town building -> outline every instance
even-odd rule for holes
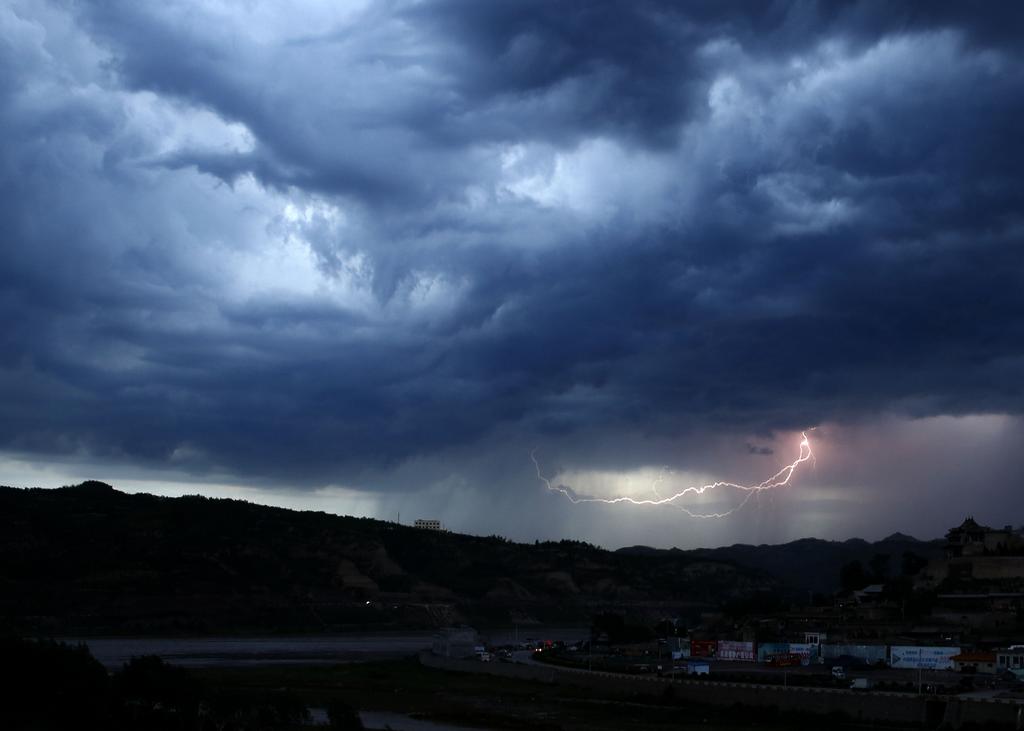
[[[916,578],[915,585],[917,589],[940,590],[940,604],[945,604],[949,594],[969,594],[975,596],[963,600],[977,602],[978,594],[1004,605],[1013,613],[1020,607],[1020,594],[1024,580],[1024,533],[1009,526],[997,530],[978,524],[973,517],[968,517],[958,526],[947,531],[944,559],[932,559]]]
[[[946,554],[948,558],[991,555],[1004,555],[1013,553],[1024,548],[1024,540],[1008,525],[999,530],[980,525],[971,517],[967,517],[961,525],[950,530],[947,534]]]
[[[827,638],[827,634],[825,632],[817,631],[804,632],[804,636],[803,643],[809,645],[818,646],[823,645]]]
[[[951,658],[955,671],[963,673],[994,674],[997,672],[997,656],[995,652],[975,651],[963,652]]]
[[[430,519],[416,519],[414,522],[414,527],[422,529],[439,531],[443,530],[443,528],[440,520]]]
[[[1024,677],[1024,645],[1015,645],[1005,649],[1000,649],[996,651],[996,665],[999,672],[1008,671],[1012,672],[1020,677]]]

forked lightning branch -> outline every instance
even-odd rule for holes
[[[809,439],[805,431],[801,436],[798,455],[794,461],[784,466],[770,477],[759,483],[748,485],[725,481],[689,486],[671,495],[661,496],[657,487],[664,479],[664,469],[652,486],[654,497],[646,498],[629,496],[603,497],[580,494],[568,486],[552,483],[551,479],[544,475],[534,449],[531,458],[535,466],[538,479],[542,481],[548,490],[562,495],[574,504],[590,503],[617,504],[630,504],[640,506],[671,506],[694,518],[724,518],[740,509],[755,495],[789,485],[801,465],[815,459]],[[723,488],[743,492],[745,496],[739,503],[727,511],[707,513],[694,512],[684,504],[686,500],[700,497],[710,492]]]

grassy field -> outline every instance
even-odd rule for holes
[[[197,675],[211,687],[252,692],[288,690],[315,706],[322,706],[337,698],[360,710],[394,711],[458,725],[494,728],[518,728],[573,731],[586,729],[617,730],[626,728],[647,731],[682,727],[695,731],[732,731],[740,729],[790,729],[795,727],[818,728],[833,719],[778,717],[762,710],[713,708],[679,702],[668,696],[611,700],[596,691],[534,682],[448,672],[425,668],[413,659],[314,667],[278,667],[197,670]]]

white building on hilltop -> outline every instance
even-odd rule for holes
[[[442,524],[439,520],[431,519],[416,519],[414,523],[415,528],[440,531],[443,530]]]

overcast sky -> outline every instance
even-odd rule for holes
[[[989,524],[1024,523],[1024,62],[1024,5],[1008,2],[478,2],[99,2],[3,0],[0,14],[0,484],[56,486],[94,477],[128,490],[234,496],[266,503],[392,518],[438,517],[453,529],[524,539],[574,537],[607,545],[693,546],[906,532],[935,537],[970,513]],[[647,498],[718,480],[756,485],[796,458],[806,428],[814,451],[787,486],[753,495],[726,486],[664,506],[573,504],[538,480],[532,450],[545,478],[577,495]]]

